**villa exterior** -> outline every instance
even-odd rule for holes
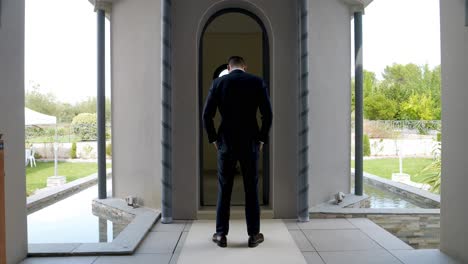
[[[230,55],[245,56],[250,71],[263,77],[269,84],[274,119],[269,141],[262,157],[260,190],[263,209],[270,212],[274,218],[297,218],[301,213],[301,206],[312,207],[329,200],[339,191],[349,193],[351,189],[350,161],[351,107],[351,18],[356,13],[362,13],[370,1],[358,0],[309,0],[299,1],[277,0],[171,0],[115,0],[97,1],[96,9],[103,10],[111,26],[111,56],[113,151],[113,197],[136,196],[144,207],[166,209],[167,216],[174,219],[197,219],[200,213],[213,210],[216,187],[211,176],[216,169],[214,149],[209,146],[201,125],[200,113],[211,81],[218,76]],[[441,250],[468,262],[466,247],[468,210],[464,198],[468,185],[465,166],[467,161],[465,133],[468,129],[466,102],[468,77],[468,29],[465,25],[465,3],[461,0],[440,1],[441,6],[443,101],[443,161]],[[24,0],[3,0],[0,4],[0,130],[5,140],[7,263],[16,263],[27,255],[27,237],[25,200],[24,153],[24,4]],[[234,198],[236,205],[243,205],[242,198]]]

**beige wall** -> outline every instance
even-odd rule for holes
[[[198,61],[198,43],[201,31],[209,17],[219,10],[232,7],[242,8],[257,14],[265,25],[269,34],[271,66],[271,92],[274,118],[271,134],[271,197],[270,202],[276,217],[296,217],[297,144],[298,110],[298,34],[296,2],[279,0],[199,0],[195,1],[173,0],[173,117],[173,209],[175,218],[196,218],[199,205],[199,146]],[[140,0],[122,0],[114,3],[112,14],[112,51],[114,170],[114,193],[119,197],[131,194],[143,197],[147,206],[160,208],[161,141],[160,126],[160,53],[161,47],[160,26],[160,1]],[[310,147],[310,202],[312,206],[328,200],[333,193],[340,191],[348,192],[350,188],[350,22],[351,15],[349,7],[340,0],[310,0],[309,5],[309,57]]]
[[[25,11],[24,0],[3,0],[1,4],[0,18],[1,22],[0,29],[0,133],[4,133],[5,147],[5,168],[6,218],[7,264],[14,264],[18,263],[27,255],[27,225],[24,158],[24,13]]]
[[[309,0],[309,7],[309,103],[310,108],[309,115],[309,182],[310,186],[309,193],[310,207],[331,199],[331,195],[340,191],[349,193],[350,189],[350,123],[351,109],[350,105],[351,99],[351,50],[350,21],[351,15],[349,7],[340,0]]]
[[[128,195],[134,195],[143,199],[145,207],[161,208],[161,127],[160,123],[161,117],[161,56],[161,30],[160,1],[150,0],[122,0],[114,2],[111,15],[112,69],[112,85],[113,167],[113,188],[114,196],[122,198]]]
[[[467,167],[468,159],[468,143],[466,136],[468,129],[468,108],[467,104],[468,94],[468,27],[464,27],[465,9],[465,1],[461,0],[441,1],[440,0],[441,24],[442,76],[442,166],[441,207],[441,250],[461,259],[463,263],[468,263],[468,230],[467,226],[468,208],[466,200],[468,187]]]

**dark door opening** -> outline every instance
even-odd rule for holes
[[[200,206],[215,206],[217,199],[217,154],[215,149],[208,141],[203,127],[201,114],[203,110],[204,103],[212,81],[225,73],[227,68],[226,62],[229,57],[233,55],[243,56],[246,60],[248,67],[247,71],[263,78],[269,85],[269,45],[267,32],[261,20],[251,12],[235,8],[222,10],[211,17],[206,24],[201,36],[199,52],[199,105],[200,113],[199,120],[200,136],[199,140],[200,152]],[[259,161],[259,188],[260,204],[264,206],[269,205],[270,187],[269,159],[270,160],[269,146],[265,145]],[[242,177],[239,169],[235,177],[231,205],[244,205],[244,195]],[[218,111],[215,120],[216,127],[219,126],[220,119]],[[258,112],[257,117],[260,123],[260,116]]]

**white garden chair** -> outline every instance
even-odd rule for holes
[[[36,167],[35,155],[35,151],[34,147],[31,147],[29,152],[29,156],[27,158],[31,167]]]

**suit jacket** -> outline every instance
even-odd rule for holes
[[[251,74],[246,73],[241,70],[234,70],[229,74],[214,80],[211,87],[204,107],[203,116],[203,124],[208,136],[209,142],[212,143],[216,141],[221,145],[223,150],[239,150],[244,147],[249,148],[261,141],[266,143],[268,139],[268,135],[272,122],[272,110],[267,88],[265,82],[260,78]],[[218,108],[221,115],[221,123],[217,133],[213,121]],[[261,129],[257,123],[257,110],[260,110],[262,121]]]

